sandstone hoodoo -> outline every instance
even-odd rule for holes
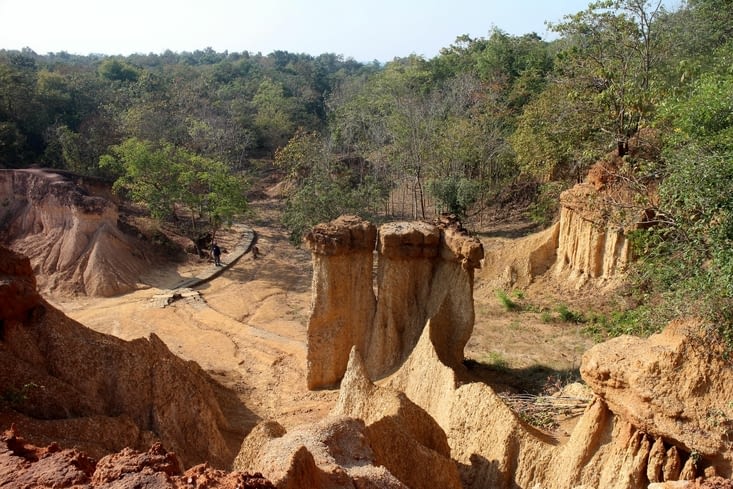
[[[0,175],[0,197],[5,215],[0,230],[0,237],[7,246],[29,257],[38,277],[41,289],[47,292],[110,296],[133,290],[138,286],[140,276],[147,268],[149,264],[135,238],[124,233],[118,228],[118,210],[116,205],[105,197],[91,194],[82,186],[59,174],[35,170],[1,170]]]
[[[322,430],[359,420],[357,432],[368,441],[368,465],[378,464],[408,487],[432,487],[437,475],[419,480],[406,466],[441,467],[442,485],[449,488],[458,483],[443,462],[449,458],[458,470],[459,485],[465,488],[535,487],[549,489],[576,487],[641,489],[652,483],[731,475],[730,384],[730,366],[692,338],[693,323],[671,325],[664,334],[647,339],[621,338],[594,348],[584,356],[581,373],[597,395],[579,419],[567,442],[562,444],[525,423],[488,385],[467,379],[459,360],[473,324],[473,270],[478,266],[481,249],[456,228],[422,223],[394,223],[383,225],[374,241],[371,225],[355,218],[343,218],[315,228],[306,240],[314,255],[313,308],[309,332],[309,387],[341,381],[340,397],[330,417],[317,427],[301,427],[289,436],[278,430],[269,438],[247,438],[245,453],[266,453],[275,461],[273,439],[302,439],[308,429]],[[335,474],[352,470],[315,454],[325,449],[303,448],[308,463],[296,464],[297,457],[271,473],[293,473],[295,465],[310,473]],[[344,355],[319,355],[319,344],[331,335],[341,335],[340,346],[351,343],[353,349],[347,366],[342,365]],[[363,262],[360,274],[346,272],[347,265],[331,266],[331,259],[357,254]],[[531,250],[547,258],[554,254],[546,247],[548,232],[536,239],[543,251]],[[372,255],[378,258],[376,287],[372,287]],[[551,267],[531,264],[543,257],[529,257],[527,263],[550,274]],[[350,327],[349,318],[361,326],[356,335]],[[589,278],[605,278],[602,266]],[[683,364],[689,365],[689,374],[678,375]],[[339,301],[325,300],[338,290]],[[331,378],[317,376],[330,368]],[[549,233],[551,240],[559,238],[556,230]],[[271,470],[252,464],[251,470]],[[396,445],[411,448],[398,452]]]
[[[402,222],[384,224],[377,233],[373,225],[355,217],[342,217],[327,224],[316,226],[304,239],[312,252],[314,265],[312,313],[308,327],[308,388],[314,388],[337,385],[345,371],[351,346],[355,346],[364,353],[366,367],[372,378],[378,378],[400,365],[415,345],[428,321],[432,323],[441,357],[449,364],[458,365],[463,359],[463,349],[471,334],[474,320],[473,299],[473,274],[483,257],[483,250],[479,240],[468,235],[455,220],[447,218],[436,223]],[[376,287],[373,278],[375,254],[377,262]]]

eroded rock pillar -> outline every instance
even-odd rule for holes
[[[343,216],[329,223],[317,225],[304,239],[313,257],[312,309],[307,331],[307,384],[309,389],[336,385],[345,373],[351,348],[355,346],[361,351],[366,351],[366,339],[374,317],[375,301],[372,276],[373,270],[373,252],[376,240],[376,226],[355,216]]]
[[[467,235],[455,221],[447,220],[434,225],[422,222],[398,222],[385,224],[380,228],[378,245],[379,259],[377,309],[365,360],[370,376],[374,378],[384,375],[400,365],[412,351],[428,321],[432,321],[435,345],[439,345],[438,355],[450,366],[463,360],[463,349],[471,334],[474,322],[473,293],[473,273],[483,257],[483,250],[479,241]]]

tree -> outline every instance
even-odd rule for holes
[[[361,166],[368,166],[368,162],[346,159],[341,161],[331,153],[326,142],[317,134],[313,132],[298,131],[284,148],[277,150],[274,164],[285,171],[290,188],[287,194],[286,206],[282,220],[291,233],[291,240],[295,243],[299,242],[303,234],[315,224],[332,220],[342,214],[356,214],[368,219],[381,208],[386,197],[385,182],[381,182],[368,172],[361,171]]]
[[[99,75],[108,80],[116,82],[133,82],[138,80],[139,72],[136,68],[121,60],[112,58],[108,58],[101,63],[98,70]]]
[[[244,180],[236,175],[232,175],[225,164],[192,153],[168,143],[156,144],[131,138],[118,145],[111,147],[111,153],[102,157],[101,166],[114,169],[120,175],[114,185],[115,189],[127,191],[134,201],[146,205],[154,218],[161,219],[177,216],[178,210],[183,210],[190,220],[190,226],[185,229],[197,247],[199,230],[197,223],[203,217],[214,234],[223,223],[230,223],[234,216],[244,214],[247,209]]]
[[[284,145],[294,130],[291,118],[292,105],[284,93],[283,86],[269,79],[265,79],[261,83],[253,99],[253,103],[257,111],[255,117],[255,127],[259,133],[264,145],[273,150]]]
[[[659,46],[655,20],[662,10],[661,0],[605,0],[590,4],[587,10],[566,17],[564,22],[552,25],[552,29],[561,34],[567,46],[558,57],[561,76],[573,82],[566,86],[579,96],[593,96],[606,111],[606,116],[600,129],[608,134],[615,145],[619,156],[624,156],[628,151],[629,140],[643,124],[648,124],[653,107],[653,91],[649,90],[653,70],[659,58]]]
[[[604,134],[597,129],[604,124],[605,112],[596,99],[575,93],[564,83],[558,82],[551,85],[541,94],[525,106],[522,114],[518,119],[516,129],[509,138],[516,157],[516,162],[521,172],[544,182],[562,179],[579,179],[591,164],[604,152]]]
[[[665,129],[664,164],[653,168],[661,179],[657,208],[652,220],[655,226],[637,232],[637,253],[640,257],[635,276],[637,287],[643,294],[661,296],[661,307],[656,307],[653,317],[657,325],[679,315],[691,315],[705,319],[715,338],[723,337],[733,349],[733,256],[730,252],[733,242],[733,118],[731,111],[733,100],[733,78],[728,60],[733,52],[733,43],[716,51],[719,60],[712,70],[691,84],[689,93],[685,96],[671,95],[660,108],[659,126]]]

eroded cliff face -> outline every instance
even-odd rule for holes
[[[314,228],[304,239],[313,254],[314,266],[312,315],[308,327],[308,388],[337,385],[345,371],[350,350],[354,346],[363,351],[367,370],[374,379],[382,376],[402,363],[417,342],[427,321],[431,321],[441,357],[447,364],[459,364],[463,358],[463,349],[471,334],[474,320],[473,299],[473,272],[484,256],[480,241],[467,235],[457,222],[448,219],[432,224],[421,222],[405,222],[384,224],[379,230],[378,237],[374,226],[358,218],[347,216]],[[373,279],[374,257],[377,261],[376,286]]]
[[[0,246],[0,377],[3,381],[0,393],[0,416],[7,427],[13,422],[31,442],[42,445],[57,441],[79,447],[95,458],[126,447],[147,450],[153,442],[161,441],[167,449],[175,451],[185,466],[208,461],[218,467],[226,467],[233,459],[237,449],[228,438],[229,432],[243,436],[242,428],[230,426],[222,413],[207,375],[196,363],[185,361],[173,355],[156,335],[129,342],[93,331],[70,319],[42,299],[35,291],[35,284],[28,259]]]
[[[618,162],[600,162],[591,168],[585,181],[563,192],[560,197],[559,221],[546,230],[518,239],[506,240],[494,239],[483,244],[488,250],[479,276],[483,283],[495,288],[525,288],[533,284],[538,277],[551,277],[561,289],[579,289],[587,285],[592,286],[594,290],[614,288],[622,283],[632,254],[627,232],[637,228],[644,219],[644,212],[632,204],[633,197],[628,190],[617,184],[612,184],[614,167]]]
[[[661,333],[646,339],[628,336],[619,337],[591,349],[584,354],[581,370],[584,379],[613,412],[646,434],[650,440],[660,440],[686,454],[697,454],[696,469],[714,467],[717,473],[730,477],[733,472],[733,369],[725,359],[723,347],[701,337],[699,324],[692,321],[677,321],[672,323]]]
[[[646,489],[650,484],[677,481],[692,481],[701,476],[712,479],[710,483],[675,483],[674,487],[729,487],[731,474],[731,426],[717,414],[717,429],[709,424],[710,414],[727,412],[729,366],[719,382],[711,382],[706,368],[691,379],[678,377],[675,363],[682,343],[677,325],[656,338],[641,341],[627,354],[621,344],[606,352],[601,344],[584,359],[583,374],[599,395],[587,408],[564,445],[524,423],[487,384],[466,381],[461,372],[444,364],[437,354],[429,324],[403,366],[377,385],[369,380],[367,370],[356,349],[352,351],[336,406],[323,421],[288,431],[272,421],[259,424],[244,441],[234,469],[262,472],[278,486],[296,489],[311,487],[431,487],[565,489],[569,488]],[[638,360],[649,365],[639,373],[655,386],[653,406],[663,406],[660,423],[655,416],[640,422],[637,410],[649,415],[641,406],[652,407],[638,392],[652,388],[645,382],[627,386],[621,379]],[[707,387],[692,394],[687,387],[701,384],[701,378],[708,378]],[[690,373],[708,360],[692,355]],[[708,413],[707,418],[687,419],[696,407]],[[591,378],[605,379],[601,383],[614,386],[599,388]],[[692,407],[671,412],[677,402]],[[688,449],[688,444],[699,446],[701,451]],[[674,418],[675,423],[665,423],[664,417]],[[660,351],[662,360],[650,353]],[[602,359],[605,366],[596,369]],[[619,403],[629,407],[617,409]]]
[[[638,340],[638,346],[631,351],[612,347],[609,359],[602,343],[584,357],[582,373],[599,396],[587,408],[565,444],[560,445],[522,422],[487,385],[476,383],[465,383],[460,372],[441,363],[426,331],[410,358],[387,382],[390,387],[401,392],[432,416],[446,433],[453,459],[457,462],[464,487],[535,487],[547,489],[576,487],[642,489],[652,482],[691,480],[700,475],[731,477],[730,459],[733,441],[726,438],[731,426],[714,429],[706,425],[709,416],[698,417],[714,405],[719,410],[730,396],[729,389],[714,382],[692,394],[688,385],[705,385],[700,381],[710,370],[704,366],[707,359],[686,357],[691,372],[702,371],[691,379],[678,376],[674,361],[661,360],[655,353],[679,359],[675,353],[660,351],[659,344],[669,341],[661,339]],[[649,368],[641,369],[640,376],[649,376],[646,383],[626,383],[617,381],[635,370],[642,356]],[[619,391],[598,388],[592,377],[602,378]],[[694,409],[680,410],[681,405],[701,407],[696,419],[687,419]],[[731,370],[729,365],[720,382],[726,382]],[[660,413],[651,414],[657,405],[666,406]],[[647,415],[642,423],[636,410]],[[639,390],[655,398],[646,400]],[[699,445],[701,449],[689,449],[692,444]],[[672,327],[671,337],[679,338]],[[652,392],[650,385],[659,387]],[[714,363],[712,369],[722,367]]]
[[[238,460],[242,469],[261,471],[284,487],[300,488],[297,474],[310,483],[346,487],[375,484],[381,487],[432,487],[565,489],[569,488],[644,489],[650,485],[704,477],[713,478],[733,476],[733,409],[730,404],[733,368],[711,347],[694,339],[694,323],[672,324],[664,333],[647,339],[621,338],[595,347],[584,355],[581,373],[596,395],[563,445],[523,422],[488,385],[471,381],[460,361],[464,330],[473,317],[471,295],[473,261],[478,255],[470,240],[458,239],[461,245],[451,247],[445,230],[424,224],[397,223],[382,227],[377,245],[377,297],[372,328],[394,329],[392,339],[383,330],[354,342],[341,382],[339,399],[330,416],[314,426],[304,426],[288,432],[272,421],[261,424],[245,439]],[[314,304],[331,304],[319,299],[333,289],[353,304],[365,303],[352,297],[355,276],[331,275],[330,261],[322,260],[314,270],[314,282],[322,292],[314,295]],[[321,328],[348,326],[347,308],[326,307],[339,314],[317,324]],[[348,430],[358,446],[343,444],[343,437],[327,435]],[[368,479],[356,474],[355,466],[364,474],[377,467],[387,471]],[[372,284],[367,265],[358,279]],[[362,228],[365,223],[348,218],[348,225]],[[380,298],[389,293],[383,306],[388,312],[380,312]],[[371,290],[359,285],[356,294]],[[334,238],[333,242],[348,243],[346,238]],[[314,316],[324,312],[314,306]],[[325,236],[311,241],[325,243]],[[329,358],[313,356],[320,363]],[[551,254],[544,245],[543,257]],[[411,468],[422,467],[419,475]],[[318,333],[327,339],[328,331]],[[444,280],[443,286],[431,281]]]
[[[609,222],[599,210],[603,205],[604,196],[596,187],[588,183],[583,183],[563,192],[560,199],[561,206],[557,246],[557,257],[553,272],[557,279],[579,288],[591,279],[596,287],[617,284],[622,277],[630,257],[630,250],[625,229]]]
[[[0,233],[6,245],[30,258],[42,291],[100,296],[110,296],[134,290],[138,284],[140,275],[148,265],[139,243],[118,229],[118,213],[116,205],[105,198],[91,195],[63,176],[38,170],[0,170],[0,202],[3,206]]]

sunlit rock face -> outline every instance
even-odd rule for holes
[[[90,194],[87,189],[62,175],[36,170],[1,170],[0,175],[0,202],[5,216],[0,227],[0,237],[6,245],[30,258],[42,292],[99,296],[111,296],[133,290],[138,286],[140,274],[147,270],[149,263],[135,238],[124,233],[118,228],[118,207],[105,196]]]
[[[447,219],[433,223],[417,222],[398,222],[385,224],[377,231],[373,225],[355,217],[344,216],[332,222],[317,226],[306,236],[305,241],[313,254],[314,267],[312,312],[308,329],[308,388],[336,385],[344,375],[351,347],[356,346],[364,355],[367,370],[373,378],[382,376],[399,366],[415,346],[427,322],[431,321],[440,356],[446,363],[456,365],[463,360],[463,349],[472,332],[474,320],[473,297],[473,274],[483,258],[483,249],[480,242],[466,233],[455,220]],[[376,285],[374,263],[376,257]]]
[[[622,277],[630,258],[630,246],[624,229],[612,225],[599,212],[603,196],[592,184],[579,184],[561,195],[561,205],[555,267],[554,272],[557,278],[579,288],[590,280],[598,287],[606,283],[613,285]]]

